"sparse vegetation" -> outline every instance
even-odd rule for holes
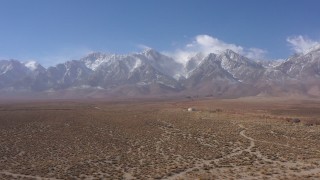
[[[314,120],[320,115],[320,103],[315,101],[301,102],[282,102],[246,100],[199,100],[195,101],[129,102],[61,102],[22,104],[0,104],[0,179],[33,179],[37,178],[78,179],[183,179],[187,178],[220,179],[291,179],[320,178],[320,142],[319,138],[320,128]],[[299,123],[287,123],[288,119],[299,118]],[[190,113],[184,110],[193,107],[198,110]],[[314,126],[303,125],[310,121]]]

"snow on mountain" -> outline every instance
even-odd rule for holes
[[[185,76],[183,77],[188,78],[192,72],[194,70],[195,70],[204,59],[206,56],[205,54],[200,52],[199,54],[198,52],[195,56],[190,58],[187,62],[185,66],[185,70],[183,71],[182,72],[182,76]]]
[[[64,63],[56,65],[55,67],[49,67],[45,76],[47,77],[48,81],[47,83],[50,84],[51,87],[55,89],[61,89],[70,88],[76,86],[78,86],[87,85],[87,81],[92,72],[92,70],[87,67],[86,66],[82,61],[74,60],[70,61],[68,61]]]
[[[81,59],[79,60],[85,63],[86,67],[94,71],[98,67],[103,63],[110,61],[116,55],[109,54],[105,54],[97,52],[96,53],[92,53]]]
[[[218,54],[207,54],[199,53],[190,58],[186,63],[182,63],[168,56],[162,54],[152,49],[148,49],[142,52],[124,55],[99,53],[99,52],[92,53],[78,60],[71,60],[46,69],[36,62],[32,61],[22,63],[16,60],[4,60],[0,61],[0,90],[23,90],[39,92],[88,89],[86,91],[104,91],[114,94],[129,95],[167,93],[181,93],[198,94],[214,96],[221,96],[226,95],[233,96],[255,95],[261,92],[265,93],[276,94],[280,92],[294,92],[318,94],[315,90],[319,89],[320,79],[320,48],[314,48],[309,53],[296,55],[285,60],[273,61],[259,61],[250,59],[239,54],[231,50],[226,50]]]
[[[314,78],[319,78],[320,76],[320,48],[316,49],[314,48],[313,50],[306,54],[298,54],[288,59],[277,67],[275,68],[285,73],[290,76],[290,77],[299,79]]]
[[[96,86],[98,85],[106,88],[113,87],[126,84],[135,84],[139,86],[144,85],[148,85],[156,83],[165,85],[171,87],[178,88],[179,86],[177,82],[173,78],[176,72],[174,68],[178,66],[172,59],[161,54],[151,49],[150,49],[140,53],[136,53],[128,55],[112,55],[97,67],[90,77],[91,85]]]
[[[182,64],[177,62],[173,59],[170,57],[164,55],[152,49],[148,49],[141,53],[135,54],[133,56],[140,58],[146,63],[150,63],[150,65],[151,65],[159,71],[163,73],[175,78],[175,79],[179,79],[180,76],[182,71],[183,71],[183,66]]]
[[[220,60],[218,55],[211,53],[193,70],[187,80],[192,80],[191,84],[195,84],[200,83],[204,80],[214,81],[218,80],[229,81],[231,82],[236,80],[228,71],[223,68]]]
[[[24,73],[28,71],[26,67],[20,62],[16,60],[4,60],[0,61],[0,74],[2,74],[13,73],[18,75],[20,73]]]
[[[242,82],[252,82],[257,81],[260,77],[264,70],[263,66],[262,66],[254,61],[234,52],[231,50],[226,50],[226,51],[222,53],[218,56],[221,61],[221,66],[227,71],[232,74],[232,76]]]
[[[163,55],[156,51],[152,49],[148,49],[140,53],[135,53],[127,55],[108,54],[98,53],[93,53],[81,59],[80,61],[84,62],[86,66],[94,71],[101,65],[106,66],[116,63],[119,61],[123,62],[126,67],[132,71],[136,68],[138,68],[141,64],[146,63],[148,63],[158,70],[171,76],[173,76],[178,73],[179,68],[181,68],[181,64],[177,63],[171,58],[167,56]]]
[[[22,63],[16,60],[4,60],[0,61],[0,89],[12,91],[11,90],[21,90],[29,89],[29,81],[27,80],[25,81],[31,74],[29,69]]]
[[[32,71],[36,70],[38,68],[39,64],[35,61],[29,61],[23,64]]]

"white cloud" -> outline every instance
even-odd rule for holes
[[[301,53],[305,54],[315,49],[320,47],[320,42],[318,41],[311,40],[310,38],[300,35],[298,36],[289,37],[288,36],[287,41],[291,47],[293,51],[297,53]]]
[[[207,53],[215,53],[217,54],[222,52],[227,49],[229,49],[239,53],[243,52],[243,48],[234,44],[229,44],[222,41],[218,39],[208,35],[200,35],[196,36],[194,41],[186,46],[190,48],[195,47],[202,52]]]
[[[137,46],[138,48],[143,50],[152,49],[152,48],[146,45],[142,44],[138,44]]]
[[[190,57],[191,57],[198,53],[202,53],[207,54],[212,53],[219,54],[228,49],[245,56],[249,58],[258,59],[264,59],[265,55],[266,55],[267,51],[257,48],[245,48],[241,46],[235,44],[229,43],[227,43],[214,37],[207,35],[199,35],[195,37],[193,41],[181,49],[178,49],[170,53],[170,52],[165,54],[171,55],[173,58],[182,63],[186,63]]]
[[[253,59],[257,59],[259,60],[264,59],[267,53],[267,51],[262,49],[256,48],[249,48],[244,55],[249,58]]]

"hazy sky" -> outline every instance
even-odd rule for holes
[[[140,51],[145,47],[150,47],[162,52],[170,53],[201,50],[206,51],[212,51],[230,47],[248,56],[271,59],[285,58],[295,52],[303,52],[308,48],[319,43],[320,39],[320,0],[314,0],[191,0],[48,0],[0,0],[0,59],[16,58],[22,61],[35,60],[46,65],[54,64],[82,56],[93,51],[124,53]]]

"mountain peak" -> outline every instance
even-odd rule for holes
[[[91,60],[89,61],[94,61],[104,55],[102,54],[104,53],[98,52],[93,52],[88,54],[83,58],[81,59]]]
[[[230,49],[227,49],[221,54],[224,55],[232,59],[238,58],[237,59],[241,56],[241,55],[237,53]]]
[[[34,71],[40,67],[42,67],[40,64],[35,61],[27,61],[29,62],[25,62],[24,65],[29,69],[32,71]]]
[[[152,88],[157,87],[167,92],[167,88],[169,87],[176,92],[197,92],[199,88],[203,93],[224,93],[224,88],[234,88],[239,85],[257,87],[257,92],[262,84],[269,83],[274,84],[276,88],[281,88],[287,80],[295,80],[294,83],[303,83],[307,80],[311,82],[317,80],[320,75],[319,63],[320,57],[320,46],[306,55],[301,55],[290,59],[276,66],[270,66],[266,67],[257,62],[242,55],[231,49],[227,49],[221,53],[217,54],[211,53],[192,53],[192,57],[189,58],[187,64],[180,62],[173,58],[149,48],[139,53],[135,53],[124,55],[102,53],[100,52],[93,52],[78,60],[74,60],[61,63],[54,67],[44,68],[35,61],[31,61],[23,63],[16,60],[6,60],[0,61],[0,90],[15,86],[19,88],[42,90],[54,89],[61,90],[67,90],[68,88],[87,87],[93,88],[98,87],[102,87],[108,92],[115,92],[122,88]],[[276,87],[278,82],[281,82],[281,87]],[[23,84],[18,84],[27,79],[29,80]],[[232,93],[239,93],[232,90]],[[174,87],[182,87],[178,89]]]
[[[152,48],[147,47],[147,49],[146,47],[143,51],[143,53],[148,53],[149,52],[156,51]]]
[[[213,53],[209,53],[207,56],[207,59],[213,59],[217,57],[217,55]]]
[[[161,54],[155,50],[151,48],[149,48],[145,49],[142,53],[142,54],[148,56],[157,57]]]
[[[230,49],[226,49],[225,52],[227,54],[239,54]]]

